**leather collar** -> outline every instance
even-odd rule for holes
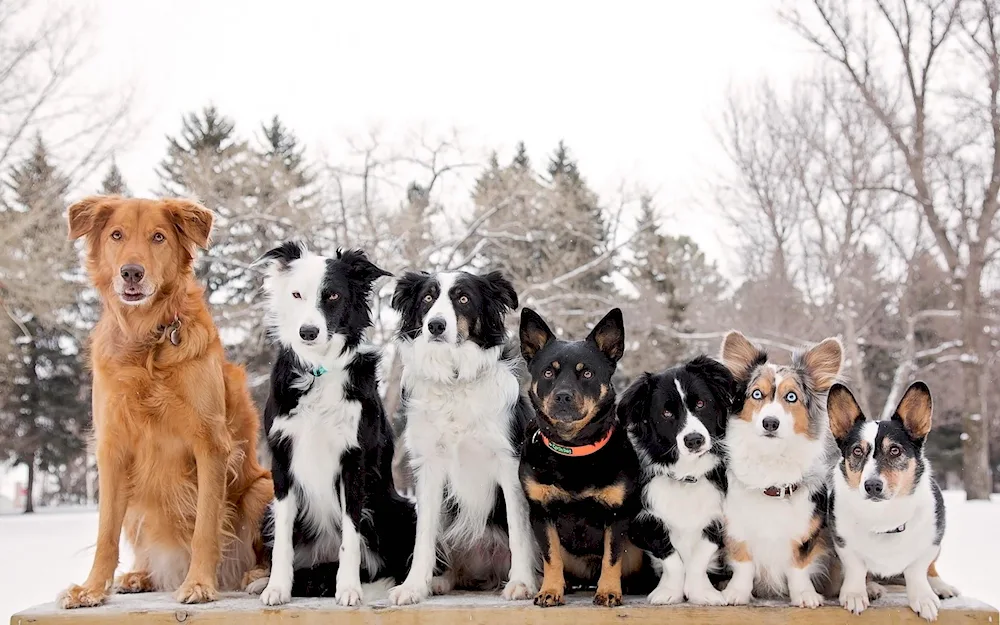
[[[788,498],[799,489],[800,485],[798,484],[789,484],[791,485],[775,486],[771,486],[763,490],[762,492],[769,497],[784,498]]]
[[[563,456],[574,457],[588,456],[600,450],[607,444],[615,430],[613,425],[608,431],[604,437],[594,443],[580,446],[569,446],[556,443],[547,438],[540,430],[536,430],[535,437],[540,438],[543,444],[553,452]]]

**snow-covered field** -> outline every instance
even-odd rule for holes
[[[0,516],[0,617],[5,623],[10,614],[32,605],[52,601],[58,592],[72,582],[83,582],[89,570],[97,526],[96,510],[55,509],[28,516],[16,515]],[[997,570],[1000,565],[1000,497],[995,496],[992,502],[965,502],[963,492],[949,492],[945,494],[948,512],[948,525],[938,569],[947,581],[957,586],[963,593],[1000,607],[1000,585],[997,581]],[[123,567],[129,566],[131,555],[123,548],[121,561]]]

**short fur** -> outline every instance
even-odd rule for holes
[[[498,271],[479,276],[460,271],[435,274],[410,272],[398,280],[391,306],[402,315],[397,339],[403,365],[402,386],[407,419],[403,437],[414,470],[418,517],[413,563],[405,581],[390,591],[390,600],[397,605],[419,602],[432,591],[442,594],[457,586],[471,589],[503,585],[504,599],[527,599],[537,589],[535,549],[528,519],[527,503],[517,478],[518,458],[531,412],[515,374],[516,361],[505,349],[505,315],[519,304],[513,287]],[[436,545],[441,547],[445,567],[442,576],[432,579],[436,564]]]
[[[104,603],[119,557],[119,540],[122,529],[135,554],[134,570],[117,578],[114,588],[121,593],[176,589],[175,598],[184,603],[213,601],[219,590],[236,590],[261,555],[260,522],[273,491],[270,474],[259,466],[255,453],[259,420],[248,393],[243,369],[228,362],[192,267],[196,247],[207,246],[213,213],[191,201],[179,199],[150,200],[95,196],[83,199],[68,209],[70,238],[86,238],[86,268],[103,301],[102,316],[91,336],[90,359],[93,371],[93,412],[100,494],[99,525],[93,569],[82,586],[71,586],[58,600],[64,609]]]
[[[520,462],[520,479],[528,498],[532,525],[544,558],[544,578],[534,604],[545,607],[563,604],[567,573],[575,583],[598,584],[593,603],[610,607],[621,605],[623,580],[641,571],[644,555],[628,539],[630,521],[642,508],[638,490],[639,464],[624,427],[619,427],[615,412],[615,392],[611,381],[624,350],[624,330],[621,310],[614,309],[597,324],[586,340],[573,342],[557,339],[540,316],[529,309],[522,310],[520,330],[521,346],[531,377],[529,396],[537,414]],[[595,444],[614,430],[602,448],[583,456],[562,456],[545,445],[542,436],[563,447],[578,447]]]
[[[831,389],[828,400],[831,429],[840,450],[840,457],[834,470],[830,520],[837,552],[845,571],[839,598],[842,606],[859,615],[880,592],[865,582],[869,574],[881,578],[903,575],[910,607],[923,618],[933,621],[937,618],[941,598],[957,596],[958,591],[938,577],[935,566],[945,528],[945,511],[943,498],[924,453],[924,444],[931,425],[932,403],[930,391],[923,382],[914,382],[905,393],[890,420],[868,421],[849,389],[839,383]]]
[[[815,608],[823,601],[815,585],[829,579],[832,551],[826,520],[829,472],[835,451],[826,413],[826,394],[840,372],[843,351],[837,339],[827,339],[807,351],[793,355],[791,366],[769,364],[766,353],[737,332],[731,332],[723,342],[722,359],[734,376],[738,385],[726,435],[728,489],[724,509],[727,522],[727,551],[733,576],[723,593],[728,604],[747,604],[754,594],[759,597],[788,596],[793,606]]]
[[[394,441],[378,390],[379,353],[364,341],[364,332],[371,324],[369,297],[376,279],[390,274],[376,267],[360,250],[338,251],[332,259],[312,253],[300,242],[288,242],[264,254],[258,263],[268,266],[264,287],[268,300],[268,323],[280,349],[271,374],[271,393],[265,408],[265,424],[272,460],[276,500],[265,524],[264,537],[273,554],[270,574],[262,572],[249,590],[260,592],[264,605],[286,604],[293,596],[334,596],[341,605],[354,606],[363,600],[362,582],[386,578],[402,580],[414,547],[415,519],[414,507],[394,490],[391,469]]]
[[[618,409],[619,419],[628,424],[629,436],[639,456],[642,467],[643,510],[633,522],[631,534],[633,541],[659,562],[662,573],[659,585],[648,597],[652,604],[670,604],[685,601],[706,605],[724,605],[725,599],[712,583],[710,575],[717,576],[723,571],[723,506],[727,485],[722,445],[736,384],[733,376],[721,363],[706,356],[699,356],[687,363],[656,374],[643,373],[623,394]]]

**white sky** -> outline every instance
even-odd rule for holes
[[[727,165],[712,131],[729,85],[751,85],[766,75],[780,82],[813,67],[814,59],[802,42],[776,19],[774,3],[768,0],[569,2],[341,2],[202,0],[94,0],[97,54],[93,66],[96,80],[116,80],[136,86],[141,135],[118,159],[133,192],[150,193],[157,189],[154,168],[165,152],[165,135],[178,132],[181,115],[213,101],[247,135],[277,112],[314,153],[337,147],[346,135],[361,135],[369,128],[457,127],[468,145],[508,151],[522,138],[538,164],[561,138],[566,140],[590,183],[604,195],[625,179],[654,188],[671,231],[690,234],[715,258],[724,260],[714,217],[696,205],[712,176]]]

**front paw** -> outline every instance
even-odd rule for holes
[[[218,593],[214,583],[210,583],[194,581],[185,581],[176,592],[174,596],[177,601],[181,603],[188,604],[203,603],[215,601],[218,597]]]
[[[939,598],[946,599],[959,596],[960,594],[957,588],[944,582],[940,577],[930,577],[929,582],[932,588]]]
[[[804,590],[790,593],[790,602],[793,607],[816,608],[823,604],[823,597],[811,587]]]
[[[601,590],[599,587],[594,598],[594,604],[599,606],[610,607],[617,607],[622,605],[622,595],[620,590]]]
[[[429,588],[404,583],[403,585],[397,586],[391,589],[389,593],[389,601],[394,605],[398,606],[415,604],[420,602],[428,596],[429,592]]]
[[[531,599],[536,591],[536,587],[532,584],[515,579],[510,579],[506,584],[502,592],[503,599],[510,601]]]
[[[860,590],[842,588],[839,597],[840,604],[849,611],[855,614],[861,614],[870,604],[870,595],[868,589]]]
[[[545,588],[543,587],[537,594],[534,599],[534,604],[540,607],[550,607],[564,605],[563,590],[558,588]]]
[[[703,586],[698,586],[684,590],[688,601],[693,604],[700,605],[720,606],[727,604],[723,594],[710,585]]]
[[[731,581],[722,592],[726,605],[734,606],[739,605],[745,605],[749,604],[752,598],[752,588],[743,588]]]
[[[870,602],[880,599],[886,594],[886,590],[884,586],[872,581],[866,582],[866,591]]]
[[[269,583],[270,579],[267,575],[256,579],[250,582],[245,585],[245,592],[251,595],[260,595]]]
[[[137,593],[152,592],[154,588],[152,581],[148,572],[142,571],[135,571],[123,574],[117,578],[114,583],[115,592],[124,594]]]
[[[362,590],[360,584],[354,585],[350,584],[338,585],[335,595],[335,599],[341,606],[352,607],[360,605],[363,599]]]
[[[684,601],[684,591],[680,588],[674,588],[667,586],[658,586],[648,596],[649,603],[656,605],[668,605],[680,603]]]
[[[446,574],[441,576],[433,576],[431,583],[431,594],[436,595],[445,595],[450,593],[454,587],[454,578],[450,575]]]
[[[267,606],[276,606],[288,603],[291,599],[291,585],[280,584],[271,579],[261,594],[260,599],[263,604]]]
[[[935,592],[931,589],[925,592],[919,591],[914,592],[907,589],[908,602],[911,609],[921,617],[928,621],[936,621],[940,604],[940,600]]]
[[[74,585],[61,592],[57,599],[57,604],[64,609],[71,609],[83,607],[95,607],[103,604],[109,595],[106,589],[90,588],[78,585]]]

